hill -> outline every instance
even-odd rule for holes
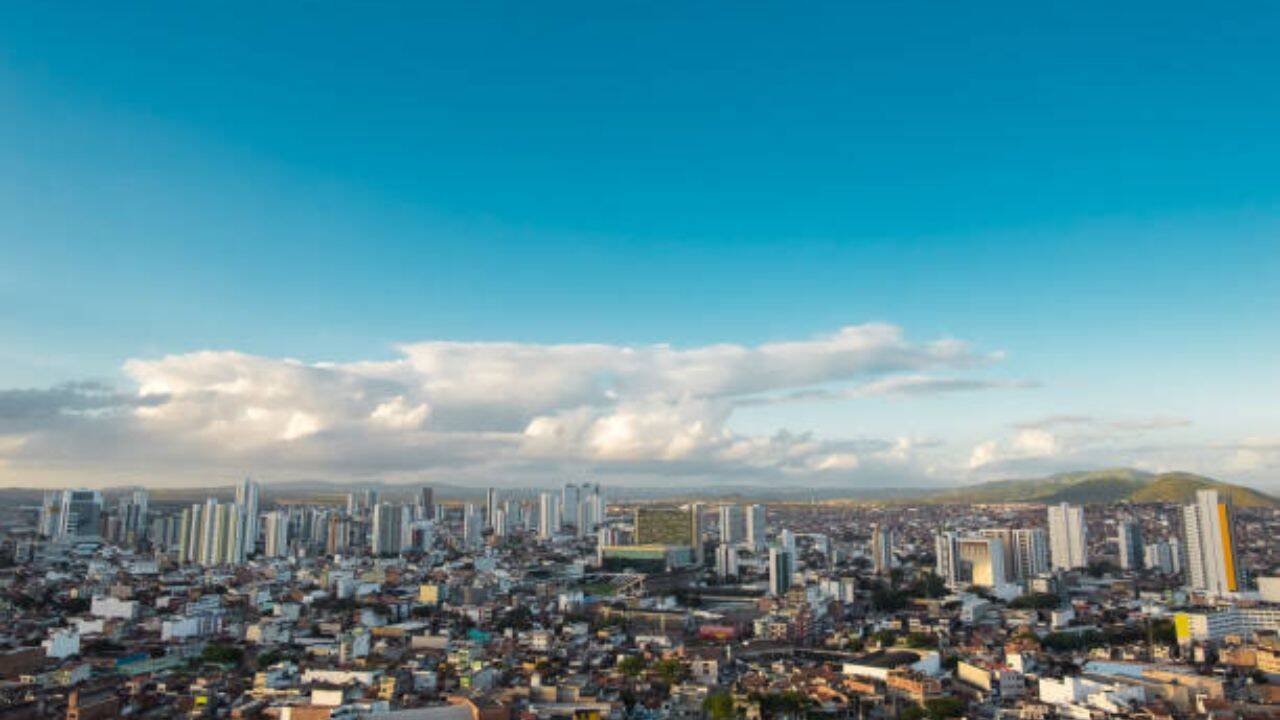
[[[1238,507],[1280,507],[1280,499],[1249,488],[1233,485],[1190,473],[1170,472],[1159,476],[1131,496],[1129,501],[1137,503],[1148,503],[1189,502],[1197,490],[1206,489],[1215,489],[1229,497],[1231,503]]]
[[[1214,479],[1185,472],[1154,474],[1127,468],[1057,474],[1044,478],[1001,480],[927,494],[923,499],[932,503],[964,504],[1019,502],[1049,503],[1066,502],[1081,504],[1128,502],[1137,503],[1186,503],[1192,500],[1196,491],[1202,489],[1217,489],[1226,495],[1239,507],[1280,507],[1280,500],[1252,489],[1225,483]]]

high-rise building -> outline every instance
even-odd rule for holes
[[[44,491],[39,520],[38,531],[40,535],[49,538],[57,536],[59,532],[59,521],[62,499],[62,491]]]
[[[892,529],[877,524],[872,530],[871,552],[874,571],[876,574],[883,575],[889,574],[893,566],[893,546],[894,542]]]
[[[435,519],[435,506],[434,501],[433,488],[429,486],[424,486],[419,489],[417,502],[420,509],[420,515],[423,519],[430,520]]]
[[[247,477],[237,485],[235,503],[238,507],[242,525],[239,535],[237,554],[242,558],[256,554],[259,531],[259,504],[260,486]]]
[[[495,528],[495,518],[498,507],[498,496],[495,488],[489,487],[486,492],[486,500],[484,520],[485,526],[491,529]]]
[[[737,547],[726,543],[722,543],[716,546],[715,555],[715,569],[718,576],[722,578],[737,576],[739,571]]]
[[[733,504],[727,504],[719,506],[719,528],[721,543],[740,544],[746,540],[746,531],[744,515],[741,506]]]
[[[480,509],[470,502],[464,506],[463,529],[463,546],[468,549],[476,549],[482,545],[482,530],[485,520],[481,515]]]
[[[539,537],[543,539],[551,539],[561,530],[560,515],[560,505],[554,495],[548,492],[542,492],[539,497],[538,530]]]
[[[783,528],[778,534],[778,543],[781,548],[790,555],[793,560],[797,557],[797,546],[795,533],[791,530],[787,528]]]
[[[285,515],[278,510],[266,513],[264,527],[265,532],[264,555],[269,558],[285,557],[288,553],[289,538],[288,534],[289,524]]]
[[[101,537],[103,529],[103,499],[101,493],[95,490],[78,489],[63,491],[61,495],[61,505],[58,516],[58,530],[57,535],[60,539],[71,540]]]
[[[403,548],[403,543],[405,522],[403,506],[386,503],[378,503],[373,509],[370,535],[371,543],[371,551],[374,556],[387,556],[399,554]]]
[[[1044,530],[1040,528],[1029,528],[1027,529],[1015,529],[1012,534],[1014,564],[1013,565],[1013,579],[1019,581],[1027,581],[1050,570],[1048,545]]]
[[[243,540],[244,522],[240,505],[233,503],[220,503],[214,498],[210,498],[201,506],[192,506],[193,528],[197,527],[195,521],[198,516],[198,530],[195,534],[196,545],[192,560],[206,567],[240,564],[243,560],[244,538]]]
[[[695,565],[700,567],[706,565],[703,519],[705,512],[705,507],[702,503],[694,502],[689,505],[690,534],[693,550],[693,558]]]
[[[1171,575],[1176,573],[1176,552],[1173,546],[1167,542],[1162,541],[1148,544],[1144,548],[1144,567],[1164,575]]]
[[[769,552],[768,564],[769,576],[769,595],[777,597],[785,595],[790,588],[793,569],[792,562],[792,555],[785,550],[778,548],[771,548]]]
[[[1083,508],[1064,503],[1047,508],[1051,561],[1054,570],[1069,570],[1087,567],[1087,539]]]
[[[988,587],[998,587],[1006,584],[1008,576],[1004,563],[1005,554],[1003,541],[999,537],[963,536],[953,532],[945,531],[935,535],[936,573],[951,587],[970,585]]]
[[[566,523],[577,523],[578,519],[579,508],[582,496],[582,487],[574,483],[566,483],[562,490],[560,508],[560,528]]]
[[[1004,553],[1003,564],[1007,576],[1004,580],[1009,581],[1016,579],[1016,555],[1015,530],[1011,528],[987,528],[979,531],[978,536],[997,539],[1001,541]]]
[[[1119,561],[1121,569],[1132,570],[1142,569],[1144,565],[1144,558],[1142,534],[1140,524],[1133,520],[1124,520],[1117,525],[1117,539],[1119,550]]]
[[[972,585],[984,587],[997,587],[1007,583],[1007,575],[1004,564],[1005,554],[1002,540],[995,538],[988,538],[980,537],[960,537],[957,542],[957,552],[964,579]]]
[[[579,499],[575,523],[577,537],[582,538],[588,537],[604,519],[602,492],[600,485],[584,483],[581,488],[582,495]]]
[[[325,553],[329,555],[339,555],[347,551],[350,546],[351,527],[349,519],[338,512],[333,512],[328,518],[328,525],[326,533]]]
[[[1183,514],[1187,564],[1186,569],[1187,586],[1192,589],[1215,595],[1222,595],[1238,591],[1242,585],[1243,571],[1237,561],[1233,524],[1234,514],[1230,504],[1221,500],[1216,490],[1201,490],[1196,493],[1195,502],[1184,507]]]
[[[754,548],[759,549],[765,547],[767,542],[767,513],[766,506],[761,504],[753,504],[747,507],[745,518],[745,528],[746,542]]]
[[[119,500],[117,508],[117,518],[118,522],[116,536],[112,539],[118,544],[134,547],[146,539],[148,532],[148,519],[149,495],[145,489],[138,489]]]
[[[178,550],[177,554],[179,562],[184,563],[194,562],[195,548],[198,544],[197,540],[199,531],[201,505],[196,504],[183,509],[180,515],[179,527]]]

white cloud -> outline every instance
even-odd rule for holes
[[[729,479],[742,472],[847,474],[893,465],[907,470],[917,449],[908,442],[821,440],[784,430],[769,436],[738,435],[728,428],[734,409],[749,398],[804,393],[840,400],[887,394],[907,395],[1009,386],[1010,382],[929,374],[989,366],[1000,353],[979,353],[958,339],[910,342],[896,326],[867,323],[806,340],[746,345],[719,344],[688,348],[647,345],[420,342],[398,345],[400,357],[389,361],[314,364],[229,351],[204,351],[129,361],[123,365],[137,392],[121,393],[98,385],[67,386],[46,391],[0,391],[0,433],[25,437],[23,444],[9,443],[1,453],[15,466],[31,471],[55,466],[70,474],[99,472],[110,466],[160,474],[229,467],[294,474],[402,474],[449,468],[461,472],[537,473],[567,464],[645,468],[646,472],[690,472]]]

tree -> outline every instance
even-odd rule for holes
[[[881,612],[892,612],[906,607],[908,598],[906,593],[895,589],[886,583],[878,581],[871,592],[871,603],[874,609]]]
[[[885,647],[895,645],[897,641],[897,637],[896,634],[888,630],[883,630],[875,633],[872,636],[880,645]]]
[[[947,595],[946,581],[934,572],[930,572],[915,581],[909,589],[910,597],[932,599],[941,598]]]
[[[898,716],[902,720],[923,720],[927,715],[926,711],[923,707],[913,704],[902,709]]]
[[[1048,610],[1056,608],[1060,605],[1060,600],[1058,596],[1047,593],[1032,593],[1017,597],[1009,603],[1009,608],[1014,609],[1027,609]]]
[[[807,697],[796,691],[788,691],[781,693],[773,693],[754,696],[760,706],[762,715],[768,718],[775,718],[781,716],[796,716],[802,713],[809,705],[809,701]]]
[[[621,660],[618,664],[618,669],[625,674],[632,677],[636,677],[644,671],[646,664],[643,658],[637,655],[629,655]]]
[[[931,634],[920,632],[910,632],[905,637],[905,643],[908,647],[920,649],[928,649],[937,647],[937,638]]]
[[[244,652],[242,648],[224,644],[216,643],[210,643],[204,649],[200,658],[205,662],[228,665],[238,665],[243,658]]]
[[[703,710],[711,720],[730,720],[735,717],[735,704],[732,696],[726,692],[717,692],[709,695],[703,700]]]
[[[663,659],[655,664],[654,669],[663,680],[669,685],[676,684],[683,676],[685,667],[678,659]]]
[[[961,715],[964,708],[964,701],[953,697],[940,697],[927,700],[925,706],[929,716],[933,720],[943,720],[946,718],[957,717]]]

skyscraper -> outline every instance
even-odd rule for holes
[[[489,487],[486,492],[486,500],[484,520],[485,526],[491,529],[495,529],[495,518],[498,507],[498,498],[496,488]]]
[[[237,554],[242,558],[256,554],[259,525],[259,502],[260,486],[247,477],[237,486],[235,503],[238,507],[242,525],[239,535]]]
[[[936,572],[950,587],[970,585],[989,587],[997,587],[1007,584],[1008,572],[1005,566],[1004,542],[997,536],[963,536],[953,532],[942,532],[935,536]]]
[[[718,576],[722,578],[728,577],[737,576],[739,571],[737,548],[729,544],[722,543],[716,546],[715,555],[715,569]]]
[[[480,509],[472,503],[468,503],[464,506],[463,529],[463,546],[468,549],[476,549],[482,545],[482,527],[486,521],[482,518]]]
[[[423,519],[432,520],[435,518],[435,508],[433,492],[433,488],[429,486],[424,486],[420,488],[418,496],[418,506],[421,508],[420,515]]]
[[[1131,570],[1142,569],[1144,564],[1144,554],[1142,537],[1140,525],[1136,521],[1130,520],[1122,520],[1117,527],[1117,540],[1119,548],[1119,562],[1122,569]]]
[[[404,527],[403,506],[388,503],[379,503],[373,507],[371,531],[371,553],[376,556],[386,556],[400,554],[403,544]]]
[[[58,538],[71,540],[101,537],[103,527],[102,523],[103,499],[101,493],[95,490],[79,489],[62,491],[61,504],[58,517]]]
[[[269,558],[277,558],[286,556],[288,552],[288,523],[286,517],[281,511],[277,510],[265,514],[265,532],[264,555]]]
[[[781,548],[771,548],[769,552],[769,594],[776,597],[785,595],[790,588],[793,568],[791,554]]]
[[[935,573],[942,578],[948,586],[954,586],[959,583],[960,577],[957,548],[957,536],[955,532],[944,531],[935,535]]]
[[[39,520],[38,532],[41,536],[52,538],[59,534],[59,522],[63,492],[55,491],[44,491]]]
[[[747,509],[745,519],[745,526],[746,542],[756,549],[765,547],[767,540],[767,515],[766,506],[761,504],[751,504]]]
[[[244,522],[240,504],[220,503],[214,498],[210,498],[201,506],[192,506],[191,511],[195,539],[191,560],[207,567],[238,564],[243,561],[244,535]]]
[[[889,574],[893,566],[893,532],[890,528],[880,525],[873,526],[871,547],[874,572],[881,575]]]
[[[1187,585],[1192,589],[1216,595],[1239,591],[1242,582],[1243,570],[1238,564],[1233,529],[1233,513],[1229,504],[1221,500],[1216,490],[1199,490],[1193,503],[1184,507],[1183,514],[1187,564]]]
[[[719,522],[721,543],[741,544],[746,538],[745,522],[742,507],[735,504],[727,504],[719,506]]]
[[[578,523],[578,513],[582,495],[582,488],[578,485],[574,483],[566,483],[563,488],[562,492],[559,516],[560,516],[560,527],[557,528],[558,531],[566,522]]]
[[[539,497],[538,532],[540,539],[550,539],[560,531],[560,506],[553,494],[548,492],[542,492]]]
[[[1014,580],[1025,581],[1048,572],[1049,568],[1048,546],[1044,530],[1040,528],[1031,528],[1027,529],[1015,529],[1012,534],[1014,564],[1012,569]]]
[[[120,499],[117,510],[118,516],[118,537],[114,540],[119,543],[131,546],[135,546],[146,538],[148,531],[147,519],[149,502],[148,492],[144,489],[137,489],[127,496]]]
[[[973,585],[985,587],[997,587],[1007,583],[1007,575],[1004,564],[1005,554],[1002,540],[998,538],[980,537],[962,537],[957,540],[956,552],[962,571],[963,579]]]
[[[1067,570],[1087,567],[1086,550],[1087,546],[1086,527],[1082,508],[1064,503],[1048,507],[1048,521],[1051,559],[1053,570]]]
[[[703,519],[706,507],[701,503],[694,502],[689,505],[690,534],[693,550],[694,563],[698,566],[702,566],[706,564]]]

